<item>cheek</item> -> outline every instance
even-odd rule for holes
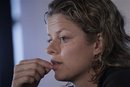
[[[61,51],[61,55],[63,59],[63,60],[67,67],[68,66],[69,68],[73,68],[77,67],[75,68],[79,67],[80,68],[84,66],[89,66],[91,59],[92,61],[93,56],[92,52],[93,53],[92,47],[88,46],[85,45],[87,44],[83,44],[77,45],[79,44],[72,44],[74,45],[63,47],[65,48]]]
[[[64,64],[63,64],[62,68],[62,72],[66,72],[67,73],[64,73],[64,75],[67,79],[67,77],[70,78],[74,78],[79,76],[80,75],[85,74],[87,75],[91,68],[91,62],[93,57],[92,54],[92,50],[88,48],[90,47],[79,46],[73,45],[70,47],[70,46],[63,49],[65,50],[62,50],[61,55],[62,60]]]

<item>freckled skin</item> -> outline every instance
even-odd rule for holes
[[[80,27],[79,27],[74,23],[69,20],[66,19],[65,16],[64,16],[60,14],[55,14],[57,15],[53,15],[48,18],[48,33],[52,39],[48,47],[48,52],[52,57],[53,59],[61,62],[62,64],[59,65],[57,70],[55,72],[55,77],[57,80],[64,81],[70,81],[74,82],[78,80],[80,80],[86,77],[87,78],[88,78],[89,75],[88,74],[90,70],[91,62],[93,60],[94,56],[94,44],[91,44],[90,46],[89,42],[87,42],[85,34],[81,29]],[[66,40],[66,42],[61,43],[58,38],[60,37],[58,36],[66,36],[70,38]],[[60,31],[60,33],[56,33],[59,31]],[[89,79],[85,79],[87,80]]]

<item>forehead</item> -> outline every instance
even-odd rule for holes
[[[60,31],[69,30],[67,31],[80,32],[78,31],[83,32],[81,28],[77,26],[74,22],[70,21],[67,17],[61,14],[55,14],[53,15],[48,17],[48,31],[56,32]]]
[[[67,17],[61,14],[55,14],[53,15],[48,17],[48,28],[50,24],[51,25],[54,25],[59,24],[57,25],[64,24],[68,24],[73,23],[71,21],[67,19]]]

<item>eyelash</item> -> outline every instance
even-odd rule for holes
[[[61,43],[66,43],[67,37],[63,36],[59,38]]]
[[[59,39],[61,43],[66,43],[67,41],[67,39],[70,39],[65,36],[63,36],[58,38]],[[46,42],[50,43],[52,40],[53,39],[50,39]]]
[[[47,40],[47,42],[49,43],[53,40],[51,39]]]

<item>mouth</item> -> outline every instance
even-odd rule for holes
[[[59,68],[62,63],[62,62],[57,61],[55,60],[51,60],[51,62],[53,66],[52,70],[53,69],[55,71]]]

